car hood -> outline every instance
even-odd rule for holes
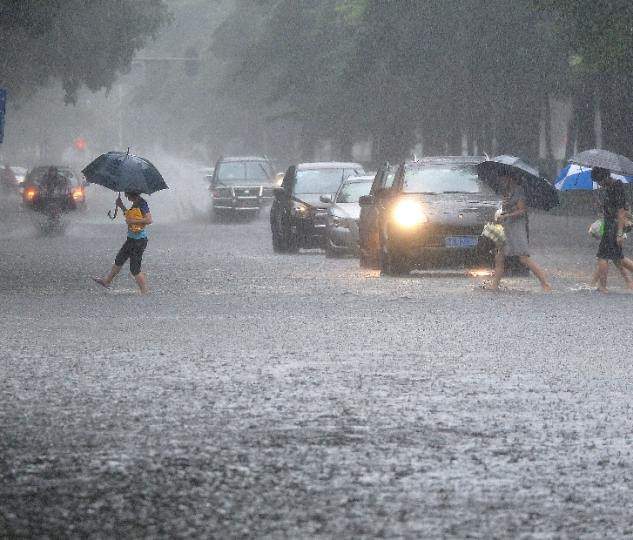
[[[421,201],[429,217],[436,217],[441,220],[443,217],[465,215],[476,217],[483,221],[491,220],[500,204],[500,199],[488,195],[484,196],[457,194],[421,195],[406,195]]]
[[[324,195],[329,196],[333,196],[330,194],[297,194],[292,197],[298,201],[303,202],[313,207],[323,209],[328,208],[329,204],[320,201],[320,197]]]
[[[348,219],[358,220],[360,216],[360,205],[357,203],[338,203],[331,205],[329,211],[332,215],[343,218]]]

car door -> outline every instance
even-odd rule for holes
[[[285,173],[281,186],[275,192],[275,196],[271,208],[271,217],[270,219],[272,227],[278,227],[278,231],[282,231],[282,225],[284,221],[284,217],[288,218],[290,214],[291,197],[294,184],[294,180],[296,172],[296,166],[290,166]]]
[[[360,245],[362,250],[368,252],[376,252],[378,245],[378,219],[382,198],[382,194],[390,185],[393,180],[390,163],[385,162],[378,170],[371,187],[369,197],[365,198],[361,207],[359,221],[359,231]]]

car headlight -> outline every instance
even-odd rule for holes
[[[29,187],[28,189],[27,187],[23,193],[24,199],[28,202],[32,202],[35,198],[37,196],[38,192],[37,188],[33,187]]]
[[[79,201],[83,200],[84,196],[84,193],[82,188],[79,187],[72,190],[72,196],[75,201]]]
[[[294,201],[296,202],[293,202],[292,210],[293,214],[294,214],[301,217],[308,215],[309,211],[309,210],[308,206],[302,203],[298,202]]]
[[[396,204],[393,210],[393,218],[398,225],[404,228],[409,228],[417,226],[427,221],[427,218],[423,210],[421,203],[413,200],[402,200]]]

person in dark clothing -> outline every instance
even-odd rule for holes
[[[594,167],[591,172],[592,178],[605,192],[603,203],[604,234],[601,239],[597,254],[597,271],[599,279],[598,291],[607,293],[608,262],[612,261],[619,269],[624,268],[633,272],[633,261],[623,256],[623,247],[628,214],[626,202],[626,195],[621,181],[612,178],[609,170],[598,167]]]
[[[95,282],[109,289],[112,282],[128,259],[130,263],[130,272],[133,276],[142,295],[147,293],[146,277],[141,271],[142,257],[148,242],[147,234],[145,228],[153,222],[148,203],[136,192],[125,192],[126,197],[133,203],[128,211],[119,196],[116,202],[117,207],[123,211],[128,228],[127,239],[116,256],[114,264],[108,275],[103,278],[93,278]]]

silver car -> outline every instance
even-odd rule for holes
[[[321,201],[329,204],[327,211],[325,248],[326,256],[331,257],[346,255],[359,255],[359,232],[358,225],[360,214],[359,198],[369,193],[374,176],[352,176],[343,181],[333,198],[326,196],[321,197]]]

